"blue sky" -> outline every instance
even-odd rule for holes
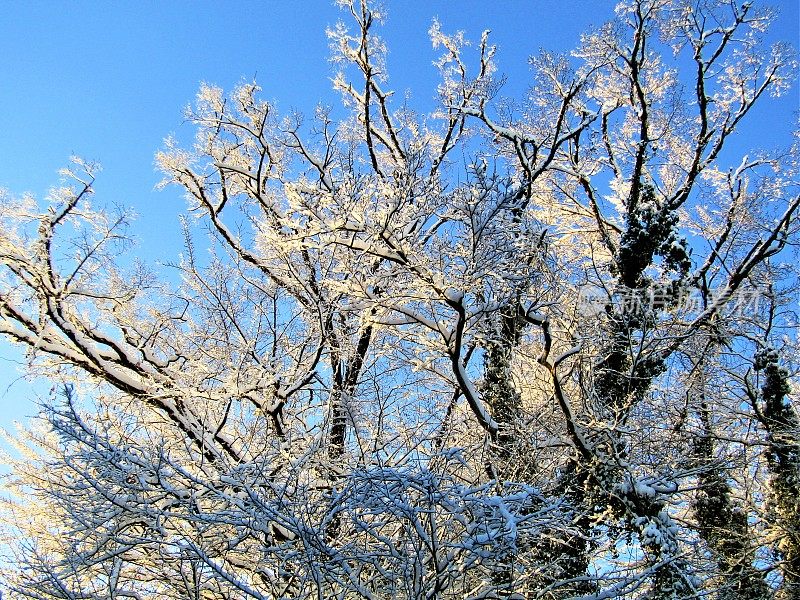
[[[255,77],[282,113],[294,109],[310,114],[319,102],[334,104],[325,30],[343,16],[328,0],[197,1],[137,2],[5,0],[0,29],[0,186],[14,193],[31,192],[41,198],[58,179],[57,171],[74,154],[100,162],[104,167],[95,187],[98,200],[132,206],[139,216],[133,230],[141,242],[134,251],[148,262],[173,260],[177,253],[178,216],[185,206],[177,190],[154,191],[158,178],[152,159],[166,135],[191,136],[190,126],[182,124],[182,110],[203,80],[229,89],[238,81]],[[484,29],[491,29],[501,71],[509,76],[508,94],[524,89],[528,79],[527,57],[542,48],[565,51],[575,46],[582,31],[609,18],[616,2],[605,0],[503,0],[498,2],[441,0],[389,1],[389,20],[382,33],[388,42],[391,88],[401,92],[411,90],[414,98],[427,103],[434,97],[437,78],[427,32],[434,16],[439,18],[445,31],[463,30],[475,41]],[[37,410],[31,399],[48,388],[17,381],[19,353],[0,341],[0,428]],[[788,131],[799,101],[796,86],[788,96],[754,118],[750,126],[754,136]],[[783,0],[774,4],[782,13],[771,35],[798,46],[798,0]]]

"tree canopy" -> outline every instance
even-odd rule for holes
[[[570,55],[542,52],[532,58],[531,86],[523,97],[507,98],[488,31],[474,44],[435,21],[429,31],[440,76],[437,109],[426,115],[391,90],[380,31],[385,9],[367,0],[340,0],[344,21],[329,31],[341,108],[320,106],[311,118],[278,113],[252,81],[229,92],[203,84],[186,116],[197,132],[193,145],[168,139],[156,158],[166,185],[182,189],[188,204],[176,285],[127,258],[130,216],[101,208],[92,198],[96,166],[75,158],[43,207],[31,197],[0,196],[0,333],[28,350],[28,370],[55,382],[37,423],[20,436],[1,511],[8,561],[1,580],[11,598],[155,598],[238,599],[307,598],[793,598],[800,590],[800,426],[794,403],[798,353],[797,320],[800,147],[761,147],[739,131],[754,108],[796,85],[794,50],[762,40],[773,16],[770,9],[735,0],[627,0],[617,7],[614,20],[587,32]]]

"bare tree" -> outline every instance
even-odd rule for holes
[[[30,369],[57,381],[38,427],[24,434],[4,514],[15,565],[3,579],[12,596],[33,598],[482,598],[649,597],[790,598],[800,584],[800,446],[791,380],[796,372],[797,269],[786,259],[796,248],[799,224],[798,148],[750,148],[737,130],[754,106],[792,86],[795,64],[787,46],[766,47],[761,39],[771,12],[734,1],[632,0],[618,6],[615,20],[586,34],[572,56],[536,56],[531,92],[516,104],[503,97],[488,33],[473,47],[435,22],[430,31],[441,74],[438,109],[425,118],[392,98],[381,37],[382,8],[357,0],[340,2],[350,21],[328,31],[340,73],[334,81],[348,115],[339,122],[323,107],[310,120],[277,114],[254,83],[243,83],[229,94],[205,84],[187,117],[197,131],[189,150],[170,140],[157,157],[165,182],[184,190],[191,213],[208,225],[209,254],[194,251],[198,240],[187,222],[180,285],[170,288],[141,266],[126,272],[118,260],[127,242],[127,217],[92,208],[93,167],[78,161],[43,213],[30,198],[2,198],[0,332],[29,349]]]

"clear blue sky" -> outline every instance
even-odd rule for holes
[[[325,29],[343,16],[328,0],[196,1],[176,0],[156,1],[1,1],[0,52],[0,186],[18,194],[28,190],[41,198],[58,179],[57,171],[74,154],[101,162],[104,167],[95,187],[99,200],[133,206],[139,217],[134,229],[141,242],[135,251],[150,262],[175,258],[179,216],[185,205],[177,190],[154,191],[158,178],[152,159],[166,134],[191,135],[190,126],[182,124],[182,108],[191,101],[202,80],[229,89],[240,80],[256,77],[268,99],[277,100],[280,112],[297,109],[309,114],[318,102],[335,103],[329,79],[332,75]],[[396,0],[388,2],[389,20],[382,34],[388,40],[391,88],[401,92],[410,89],[416,99],[426,103],[434,97],[437,78],[427,32],[433,17],[438,17],[446,31],[463,30],[475,41],[484,29],[492,29],[501,71],[509,76],[508,93],[524,89],[528,81],[527,57],[542,48],[565,51],[575,46],[582,31],[609,18],[616,2],[607,0],[501,0],[497,2],[466,0]],[[31,399],[46,386],[34,389],[17,379],[18,352],[0,341],[0,428],[36,411]],[[782,102],[757,116],[751,125],[754,135],[787,130],[798,106],[797,87]],[[772,2],[783,12],[771,36],[798,45],[798,0]]]

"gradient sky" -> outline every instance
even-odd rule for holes
[[[30,191],[41,199],[58,180],[57,170],[74,154],[99,162],[104,166],[95,186],[97,200],[133,207],[139,216],[133,229],[140,242],[134,251],[148,262],[173,260],[178,254],[178,215],[186,209],[178,190],[154,191],[159,178],[152,159],[167,134],[190,137],[192,128],[182,123],[182,111],[204,80],[229,89],[240,80],[256,78],[268,99],[276,100],[280,113],[296,109],[309,115],[318,103],[335,104],[325,29],[344,16],[328,0],[196,1],[4,1],[0,2],[0,186],[16,194]],[[610,18],[615,2],[607,0],[501,0],[494,2],[467,0],[395,0],[388,3],[389,19],[382,33],[389,46],[390,89],[412,92],[412,97],[426,104],[434,98],[437,76],[427,32],[433,18],[438,17],[445,31],[464,30],[469,39],[477,40],[484,29],[491,28],[500,70],[510,78],[505,90],[510,96],[524,89],[529,81],[527,57],[541,49],[564,51],[576,46],[581,32]],[[33,399],[49,387],[44,385],[33,386],[19,379],[19,352],[0,340],[0,428],[37,411]],[[799,108],[797,86],[784,98],[754,115],[746,130],[770,147],[773,140],[783,143]],[[799,46],[798,0],[772,2],[782,12],[770,36]]]

